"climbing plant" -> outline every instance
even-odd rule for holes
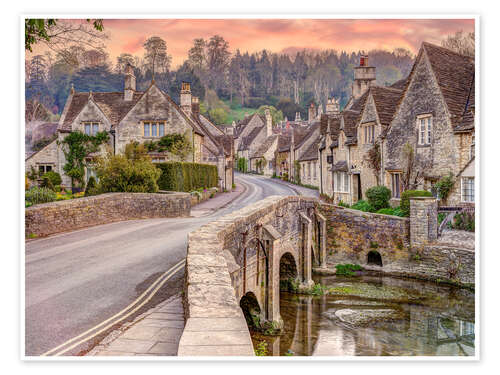
[[[300,172],[301,166],[299,161],[295,160],[294,162],[295,170],[295,183],[296,181],[299,185],[301,183]]]
[[[445,202],[447,198],[452,189],[455,182],[454,179],[453,174],[450,172],[448,176],[445,176],[440,179],[434,186],[437,190],[439,197]]]
[[[77,131],[76,132],[72,132],[62,140],[57,143],[62,146],[63,152],[65,156],[66,162],[63,168],[64,172],[71,178],[72,186],[74,186],[75,181],[82,186],[84,185],[85,167],[86,166],[85,159],[90,154],[99,150],[99,146],[105,143],[110,139],[107,131],[99,132],[93,136]]]
[[[378,185],[380,185],[380,181],[381,159],[381,151],[379,142],[376,142],[370,149],[365,156],[365,159],[372,170],[376,178],[377,184]]]

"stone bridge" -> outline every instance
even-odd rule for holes
[[[294,196],[287,197],[273,196],[206,225],[189,235],[186,266],[185,307],[187,322],[179,347],[179,355],[253,355],[253,349],[246,322],[257,318],[260,325],[269,324],[278,329],[283,324],[279,309],[280,283],[292,279],[302,287],[312,286],[312,268],[325,266],[326,258],[326,220],[317,209],[317,199]]]
[[[179,344],[178,356],[255,355],[247,323],[267,328],[281,328],[283,324],[280,314],[280,284],[292,281],[301,289],[312,286],[312,270],[316,268],[322,272],[333,273],[337,263],[356,263],[368,268],[391,274],[436,280],[450,279],[454,282],[473,283],[475,262],[474,248],[460,248],[453,244],[440,242],[437,236],[437,201],[431,197],[415,197],[410,200],[410,218],[368,213],[320,203],[317,199],[299,196],[272,196],[212,222],[189,234],[186,265],[184,304],[186,325]]]

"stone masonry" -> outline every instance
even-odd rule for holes
[[[179,217],[189,217],[191,207],[191,199],[189,193],[150,194],[141,193],[109,193],[100,195],[69,200],[41,204],[26,208],[25,216],[25,237],[33,236],[40,237],[72,230],[119,221],[137,219]]]

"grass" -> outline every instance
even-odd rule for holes
[[[256,356],[266,356],[268,353],[267,346],[267,342],[265,341],[261,341],[254,350]]]
[[[256,112],[257,110],[256,108],[242,107],[238,106],[234,108],[231,108],[230,105],[231,103],[228,101],[224,101],[230,108],[230,110],[228,114],[227,123],[230,124],[234,121],[237,122],[245,117],[245,113],[252,114]]]
[[[362,271],[363,267],[357,264],[338,264],[334,267],[336,267],[336,275],[343,276],[356,276],[356,271]]]

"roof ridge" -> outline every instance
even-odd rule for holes
[[[427,46],[433,48],[440,49],[445,51],[456,55],[464,58],[469,59],[473,61],[475,59],[471,56],[465,55],[450,49],[445,47],[441,46],[425,41],[423,41],[422,44],[423,47]]]

